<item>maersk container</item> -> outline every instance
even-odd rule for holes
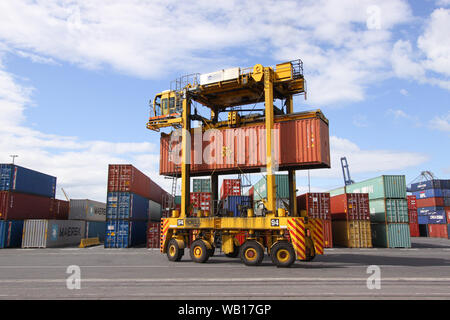
[[[0,164],[0,191],[12,191],[37,195],[51,198],[55,198],[56,184],[56,177],[51,176],[34,170],[11,164]]]
[[[23,228],[23,220],[1,221],[0,219],[0,248],[16,248],[21,247],[22,236]]]
[[[368,193],[370,200],[374,199],[385,198],[397,198],[406,199],[406,181],[404,175],[383,175],[378,177],[367,180],[349,185],[346,186],[347,193]]]
[[[71,199],[70,202],[69,219],[72,220],[98,221],[106,221],[106,204],[104,203],[87,199]]]
[[[275,176],[276,194],[276,198],[289,198],[289,184],[288,175],[282,175],[276,174]],[[254,201],[259,200],[267,198],[267,181],[266,176],[258,181],[254,186]]]
[[[85,236],[83,237],[88,238],[94,238],[98,237],[101,243],[102,242],[103,243],[105,239],[106,222],[104,221],[86,221]]]
[[[413,192],[420,191],[428,189],[450,189],[450,180],[440,180],[434,179],[436,180],[430,180],[411,184],[410,190]]]
[[[104,247],[107,248],[126,248],[140,245],[146,243],[146,237],[147,221],[140,221],[118,220],[108,220],[106,223],[106,233]]]
[[[372,235],[372,241],[374,246],[388,248],[410,248],[411,244],[410,231],[409,224],[405,223],[371,223]]]
[[[412,193],[412,195],[416,196],[416,199],[421,199],[437,197],[443,197],[443,193],[441,189],[425,189],[427,190],[417,191]]]
[[[26,220],[24,224],[22,243],[22,248],[47,248],[54,247],[77,246],[81,243],[81,239],[85,237],[85,221],[67,220]]]
[[[149,204],[148,205],[148,219],[151,221],[160,222],[160,221],[162,217],[162,208],[160,204],[155,202],[151,200],[148,200]]]
[[[137,194],[132,193],[128,192],[109,192],[107,196],[107,208],[106,217],[108,220],[113,219],[120,219],[143,220],[148,220],[149,200]]]
[[[240,216],[246,216],[246,213],[248,208],[252,208],[252,204],[251,199],[249,196],[227,196],[224,201],[223,207],[225,210],[233,212],[233,216],[237,217]]]
[[[369,201],[371,221],[376,222],[402,223],[409,223],[408,212],[408,204],[406,199],[391,199],[377,199]]]

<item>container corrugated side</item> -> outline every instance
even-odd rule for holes
[[[434,224],[445,224],[447,223],[446,214],[444,207],[426,207],[422,208],[418,208],[418,214],[419,218],[425,216],[427,217],[427,223]]]
[[[104,246],[106,248],[125,248],[137,246],[141,245],[146,243],[147,231],[147,221],[140,221],[118,220],[108,220],[106,223],[106,234]]]
[[[52,199],[47,197],[7,191],[0,191],[0,220],[13,220],[36,219],[49,219],[53,218],[52,209]]]
[[[247,210],[248,208],[252,208],[252,204],[251,199],[249,196],[229,196],[225,198],[224,203],[224,209],[228,211],[233,212],[233,216],[237,217],[242,216],[246,216]]]
[[[370,207],[371,222],[378,222],[401,223],[409,223],[407,201],[406,199],[393,199],[385,198],[383,199],[375,199],[369,201]]]
[[[121,219],[144,220],[148,220],[149,200],[137,194],[132,193],[128,192],[109,192],[107,196],[106,217],[108,220],[113,219]]]
[[[330,193],[307,193],[297,196],[297,209],[299,213],[302,210],[306,210],[308,217],[313,218],[326,219],[331,219],[330,210]]]
[[[97,221],[106,221],[106,203],[91,200],[87,199],[70,199],[70,203],[69,218],[71,220],[76,220]]]
[[[448,228],[447,224],[429,224],[428,227],[428,236],[431,237],[448,239]]]
[[[371,223],[372,233],[372,237],[373,245],[378,247],[393,248],[410,248],[411,246],[410,231],[409,224],[403,223]]]
[[[443,180],[433,179],[435,180],[430,180],[411,184],[411,189],[410,187],[411,192],[421,191],[427,189],[449,189],[450,187],[450,180]]]
[[[360,226],[359,221],[353,220],[336,220],[332,222],[332,229],[333,241],[334,245],[336,245],[351,248],[360,248],[361,244],[360,237]]]
[[[383,198],[399,198],[406,199],[406,181],[404,175],[385,175],[359,182],[346,186],[347,193],[368,193],[370,200],[374,199]]]
[[[0,248],[16,248],[21,247],[22,236],[23,230],[23,221],[19,220],[5,221],[0,221]]]
[[[79,245],[82,238],[85,237],[85,221],[67,220],[26,220],[24,224],[22,246],[22,248],[49,248],[54,247],[77,246]]]
[[[444,202],[444,198],[429,197],[430,198],[416,199],[417,207],[444,207],[445,203]]]
[[[149,222],[147,226],[147,248],[152,248],[156,249],[156,248],[160,249],[160,232],[161,224],[157,222]]]
[[[413,237],[419,237],[420,235],[419,228],[419,224],[417,223],[411,223],[410,221],[409,225],[410,229],[410,236]]]
[[[266,132],[265,125],[263,123],[239,128],[220,128],[216,139],[202,139],[202,147],[195,148],[194,134],[191,134],[191,159],[203,159],[207,156],[214,156],[218,150],[220,155],[214,157],[216,161],[203,161],[200,165],[191,160],[191,176],[209,174],[213,171],[222,174],[238,174],[242,171],[253,172],[259,172],[261,168],[266,167]],[[321,114],[310,118],[275,123],[274,128],[276,132],[273,145],[274,151],[274,160],[279,164],[279,171],[319,168],[330,168],[329,130],[327,121],[323,120]],[[160,175],[172,175],[180,172],[180,168],[175,169],[175,164],[169,152],[170,135],[162,133],[160,143]],[[177,144],[172,144],[171,149],[178,148]]]
[[[430,198],[443,197],[443,191],[440,189],[428,189],[421,191],[413,192],[412,195],[416,196],[417,199],[423,199]]]
[[[54,198],[56,189],[56,177],[51,176],[34,170],[11,164],[0,164],[0,191],[11,191],[39,195],[45,197]]]

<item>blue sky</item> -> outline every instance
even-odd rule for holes
[[[202,1],[174,6],[175,2],[116,1],[112,0],[94,4],[73,0],[68,1],[17,1],[0,3],[0,162],[10,162],[9,154],[19,154],[18,164],[56,175],[59,183],[71,196],[101,200],[106,199],[106,168],[108,163],[132,163],[169,190],[169,182],[159,175],[159,135],[144,128],[149,112],[148,101],[158,92],[168,89],[173,79],[192,72],[210,72],[229,67],[250,67],[258,63],[268,66],[298,58],[303,59],[309,99],[295,98],[295,111],[320,108],[330,121],[332,169],[310,171],[313,190],[325,190],[343,185],[339,157],[347,155],[353,180],[357,181],[383,174],[404,174],[409,182],[423,170],[430,170],[441,178],[450,178],[450,38],[445,30],[450,30],[450,0],[426,1],[333,1],[229,1],[219,4]],[[297,171],[299,192],[306,191],[306,172]],[[252,181],[258,180],[262,175],[254,175]]]

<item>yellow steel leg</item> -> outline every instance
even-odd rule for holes
[[[264,83],[265,105],[265,116],[266,138],[266,153],[267,181],[267,208],[269,216],[275,216],[276,212],[276,201],[275,178],[273,174],[272,140],[272,131],[274,126],[273,91],[273,69],[266,67],[264,70]]]
[[[290,215],[293,216],[298,216],[297,210],[296,193],[296,174],[295,170],[288,170],[289,195],[289,199]],[[293,103],[293,97],[291,94],[286,100],[286,106],[287,114],[290,114],[294,112]]]
[[[190,101],[188,96],[183,101],[182,124],[183,124],[182,139],[182,154],[181,177],[181,213],[180,217],[183,218],[188,216],[188,210],[190,203],[190,176],[191,138],[189,133],[191,128],[190,127],[190,111],[191,106]]]

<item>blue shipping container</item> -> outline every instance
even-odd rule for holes
[[[228,211],[232,211],[233,212],[233,216],[238,217],[236,216],[241,216],[243,209],[244,211],[248,208],[253,208],[253,205],[250,197],[248,196],[227,196],[225,200],[224,201],[224,209]]]
[[[148,220],[148,213],[149,203],[148,199],[136,194],[127,192],[109,192],[107,196],[107,200],[106,219],[120,219],[143,220]]]
[[[427,189],[425,190],[413,192],[411,193],[418,199],[422,199],[434,197],[442,197],[443,195],[442,189]]]
[[[429,220],[427,215],[418,215],[418,224],[421,225],[425,225],[429,224]]]
[[[0,191],[13,191],[38,195],[53,198],[55,197],[56,185],[56,177],[55,177],[39,172],[12,164],[0,164]]]
[[[106,222],[106,234],[104,246],[106,248],[127,248],[147,243],[146,242],[146,237],[147,221],[140,221],[118,220],[110,220]]]
[[[428,181],[411,184],[410,191],[413,192],[420,191],[428,189],[450,189],[450,180],[446,179],[448,180],[430,180]]]
[[[103,243],[105,239],[106,222],[104,221],[86,221],[86,238],[93,238],[98,237],[101,243],[102,242]]]
[[[12,221],[0,221],[0,248],[17,248],[21,247],[23,228],[23,221],[19,220]]]
[[[418,208],[418,210],[419,224],[423,224],[419,221],[423,221],[426,219],[424,218],[420,219],[420,217],[426,216],[427,218],[427,223],[430,224],[443,224],[447,223],[446,218],[446,213],[443,207],[425,207],[421,208]]]

